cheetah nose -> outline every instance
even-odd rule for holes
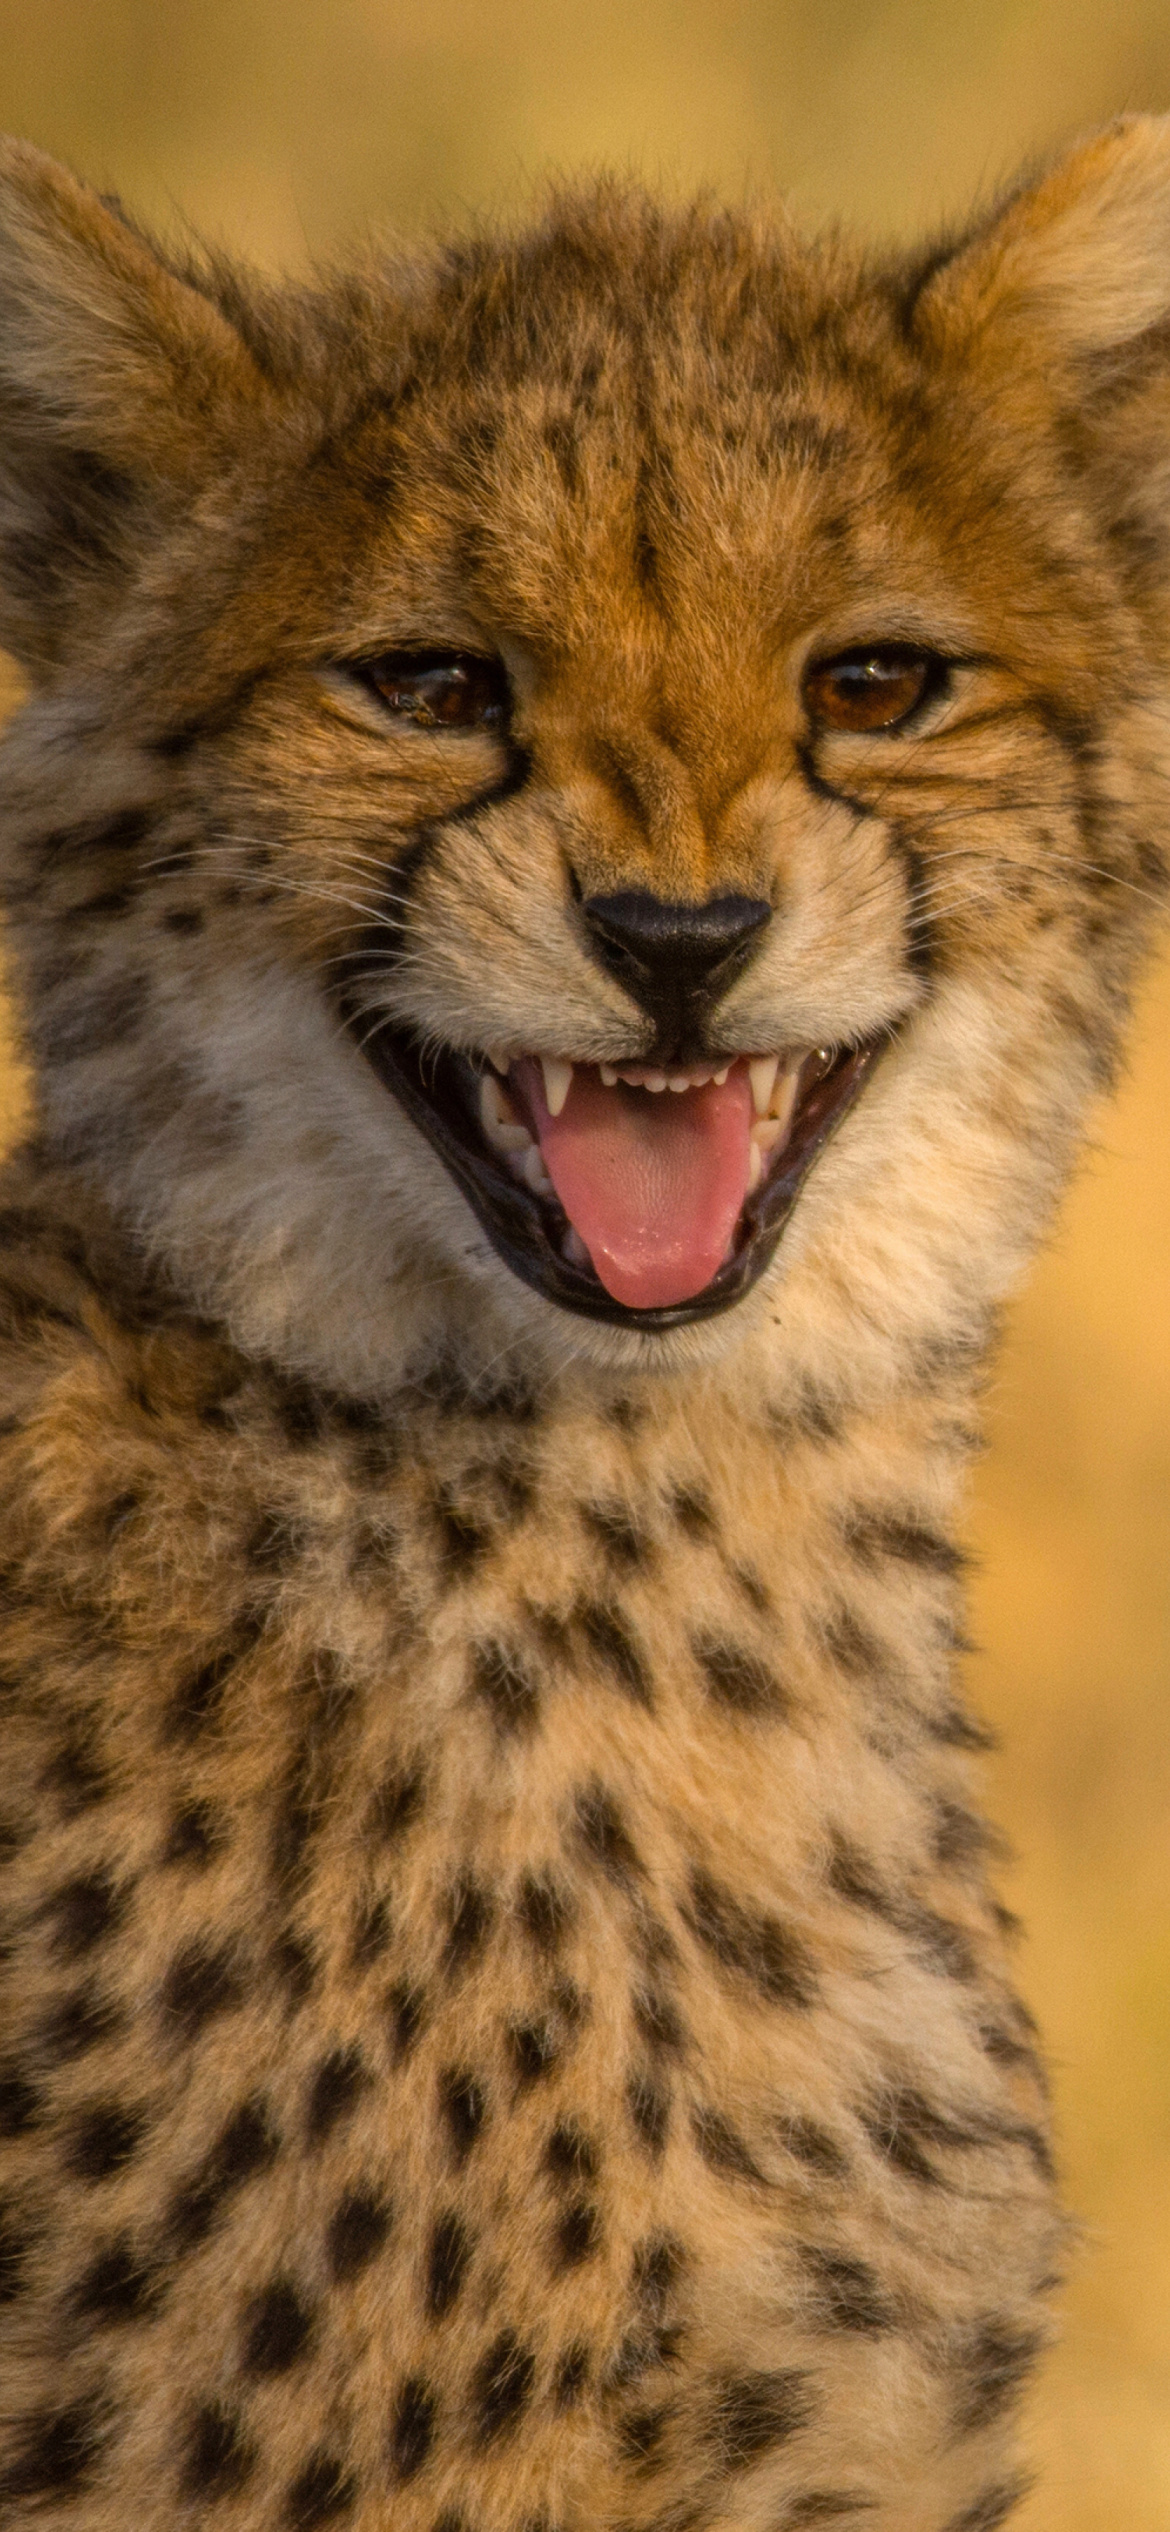
[[[690,1036],[754,955],[773,910],[765,900],[729,894],[696,904],[668,902],[644,891],[628,891],[586,898],[581,908],[594,956],[657,1024],[662,1043]]]

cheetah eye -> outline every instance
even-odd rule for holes
[[[501,726],[507,717],[509,691],[505,671],[498,661],[468,653],[391,651],[360,664],[357,672],[391,714],[424,729],[465,729]]]
[[[809,715],[824,727],[854,732],[886,731],[903,724],[922,703],[944,691],[948,676],[947,662],[936,655],[896,644],[879,647],[859,648],[811,665],[804,678],[803,693]]]

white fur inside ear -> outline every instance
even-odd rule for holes
[[[927,324],[947,332],[979,332],[997,324],[1035,327],[1072,357],[1116,348],[1170,316],[1170,117],[1141,116],[1121,120],[1065,158],[1039,184],[1014,199],[996,223],[939,270],[925,292],[919,309]]]

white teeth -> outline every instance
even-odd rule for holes
[[[545,1167],[540,1149],[533,1141],[519,1162],[519,1173],[532,1192],[542,1195],[552,1196],[555,1192],[552,1181]]]
[[[785,1135],[791,1122],[797,1098],[802,1068],[801,1062],[797,1062],[787,1068],[775,1086],[770,1104],[770,1117],[779,1123]]]
[[[570,1222],[561,1242],[561,1253],[566,1262],[578,1268],[588,1268],[592,1262],[588,1248],[575,1227]]]
[[[699,1084],[695,1077],[689,1074],[668,1076],[668,1087],[672,1093],[682,1093]]]
[[[770,1055],[753,1059],[748,1066],[754,1110],[757,1117],[765,1117],[768,1113],[779,1065],[779,1055]]]
[[[712,1077],[716,1086],[723,1086],[727,1081],[731,1065],[727,1064],[714,1073]]]
[[[747,1184],[747,1194],[752,1194],[759,1185],[763,1172],[763,1154],[753,1135],[749,1148],[749,1166]]]
[[[511,1060],[505,1049],[499,1046],[488,1046],[484,1050],[490,1063],[499,1075],[506,1075]]]
[[[646,1072],[643,1085],[649,1092],[660,1093],[665,1091],[667,1087],[667,1077],[665,1073],[655,1070]]]
[[[775,1119],[765,1119],[757,1122],[752,1128],[750,1138],[751,1146],[767,1156],[786,1138],[786,1128],[782,1121]]]
[[[532,1138],[517,1116],[500,1082],[493,1075],[484,1075],[480,1081],[479,1108],[481,1128],[489,1145],[499,1153],[512,1155],[532,1145]]]
[[[616,1086],[619,1078],[617,1069],[612,1065],[602,1063],[599,1068],[602,1085],[611,1088]]]
[[[573,1078],[573,1065],[569,1062],[542,1056],[540,1060],[543,1077],[546,1103],[551,1117],[556,1118],[563,1110]]]

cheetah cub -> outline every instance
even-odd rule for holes
[[[997,1308],[1042,1229],[1115,1046],[1158,892],[1170,809],[1170,126],[1138,118],[1095,139],[971,234],[915,258],[872,259],[708,206],[669,212],[617,184],[555,201],[541,224],[282,291],[168,252],[29,147],[6,147],[0,209],[0,629],[32,689],[3,746],[5,900],[39,1102],[2,1194],[4,1699],[0,2478],[5,2524],[63,2532],[751,2532],[995,2532],[1023,2492],[1011,2424],[1061,2258],[1040,2062],[1011,1978],[971,1778],[981,1735],[962,1704],[959,1505]]]

